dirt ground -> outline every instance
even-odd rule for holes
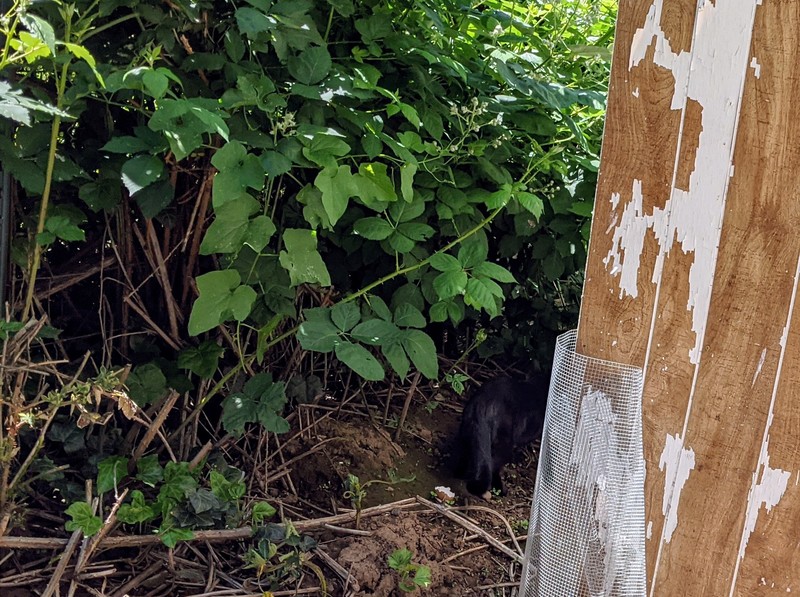
[[[353,505],[345,496],[347,474],[357,475],[362,484],[375,480],[388,481],[392,470],[401,481],[393,484],[373,483],[367,486],[362,506],[366,508],[419,496],[435,502],[434,487],[447,486],[457,495],[452,508],[460,520],[466,519],[512,550],[517,549],[509,531],[518,537],[518,545],[523,550],[533,491],[536,467],[535,448],[520,452],[504,474],[507,496],[494,496],[490,502],[468,496],[462,481],[452,478],[449,468],[449,446],[460,422],[460,405],[450,399],[429,412],[422,403],[412,405],[399,440],[393,441],[397,426],[383,426],[379,417],[339,413],[340,419],[330,416],[311,425],[314,431],[284,446],[285,455],[292,458],[305,454],[292,468],[291,480],[297,495],[284,490],[278,495],[282,502],[305,502],[321,511],[340,513]],[[387,566],[387,559],[394,550],[406,548],[414,554],[414,562],[430,567],[432,584],[419,594],[449,596],[478,595],[496,596],[516,594],[521,566],[508,555],[489,545],[485,538],[436,511],[427,508],[417,512],[399,509],[362,520],[358,535],[328,530],[315,534],[322,549],[350,575],[346,582],[337,582],[329,589],[333,595],[374,596],[402,595],[397,586],[398,574]]]

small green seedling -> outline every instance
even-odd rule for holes
[[[403,548],[395,551],[388,557],[388,566],[399,573],[400,579],[398,586],[401,591],[409,593],[414,591],[418,588],[427,588],[431,582],[431,573],[430,568],[413,562],[413,555],[410,550]]]
[[[367,494],[367,487],[374,484],[394,485],[400,483],[412,482],[416,479],[415,474],[408,478],[404,478],[398,477],[395,470],[388,470],[389,481],[375,479],[362,483],[358,477],[352,474],[348,474],[345,484],[345,490],[343,497],[350,500],[353,508],[356,512],[356,518],[355,522],[356,528],[360,528],[360,519],[363,506],[363,501]]]

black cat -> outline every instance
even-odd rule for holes
[[[530,443],[541,437],[549,387],[549,379],[545,376],[538,376],[525,381],[517,380],[507,377],[499,378],[485,384],[471,398],[465,406],[461,423],[454,447],[455,474],[458,478],[465,479],[467,489],[470,493],[488,499],[492,488],[504,493],[500,472],[503,466],[512,460],[514,449]]]

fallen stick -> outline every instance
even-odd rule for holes
[[[419,503],[428,507],[439,513],[473,533],[478,535],[488,543],[517,562],[522,563],[524,559],[520,554],[509,548],[478,526],[440,504],[434,503],[418,495],[416,499]]]
[[[64,538],[17,537],[5,536],[0,538],[0,549],[60,549],[68,544],[69,540]],[[206,541],[210,543],[214,543],[244,540],[252,536],[254,530],[250,525],[236,529],[232,529],[201,531],[195,531],[193,538],[187,541]],[[107,537],[98,543],[95,549],[106,549],[136,547],[159,544],[160,540],[158,535],[131,535]],[[328,525],[339,525],[350,522],[355,522],[356,511],[317,519],[291,521],[297,532],[306,532],[319,529]],[[403,500],[361,510],[361,518],[377,516],[398,509],[406,510],[417,506],[416,498],[408,498]]]

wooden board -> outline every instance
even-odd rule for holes
[[[800,3],[756,0],[623,0],[620,5],[608,110],[577,346],[583,354],[645,368],[643,419],[646,466],[647,568],[650,595],[743,595],[800,590],[800,402],[792,399],[800,389],[800,306],[796,306],[800,253],[800,124],[792,107],[800,89]]]

